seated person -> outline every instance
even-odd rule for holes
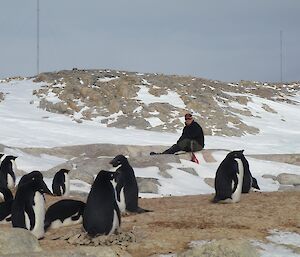
[[[192,114],[188,113],[186,114],[185,115],[185,126],[182,133],[181,137],[178,139],[177,143],[172,146],[168,149],[161,153],[159,153],[151,152],[150,155],[159,154],[173,154],[179,151],[193,152],[202,150],[204,147],[204,136],[203,131],[200,125],[195,121],[194,120]]]

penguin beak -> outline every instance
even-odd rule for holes
[[[44,181],[42,181],[42,189],[44,193],[51,195],[53,195],[51,191],[49,189]]]
[[[110,164],[114,167],[117,168],[123,164],[119,161],[116,161],[112,160],[111,162],[110,160]]]
[[[115,167],[115,163],[116,164],[114,160],[114,159],[110,161],[109,164],[110,164],[114,167]]]

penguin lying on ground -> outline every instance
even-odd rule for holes
[[[1,157],[2,160],[0,164],[0,186],[2,187],[6,187],[10,189],[14,189],[16,177],[15,178],[16,165],[15,160],[17,157],[10,155],[5,155]]]
[[[250,171],[249,164],[248,160],[245,158],[244,154],[242,154],[241,159],[243,164],[244,170],[243,184],[242,189],[242,193],[249,193],[249,192],[252,187],[259,190],[261,189],[259,187],[257,181],[252,175]]]
[[[215,178],[215,192],[216,190],[215,196],[213,200],[214,203],[220,202],[227,203],[232,203],[239,202],[240,200],[242,190],[244,173],[244,169],[242,160],[243,156],[243,150],[239,151],[233,151],[227,154],[225,158],[218,167]]]
[[[70,181],[68,173],[69,173],[69,170],[65,169],[60,169],[55,175],[53,179],[52,186],[52,190],[54,195],[59,196],[65,196],[69,195],[70,189]]]
[[[118,167],[115,174],[115,178],[116,186],[115,185],[117,201],[121,212],[123,214],[126,210],[130,212],[141,213],[151,211],[138,207],[138,187],[136,179],[133,168],[132,168],[127,159],[124,155],[117,155],[110,163],[114,167]]]
[[[44,230],[45,208],[45,202],[44,193],[51,195],[53,195],[43,180],[40,176],[33,176],[30,180],[28,175],[25,180],[18,187],[12,206],[12,217],[11,215],[12,222],[12,226],[27,229],[29,230],[39,239],[44,237]],[[25,181],[28,179],[30,181]]]
[[[121,221],[120,211],[115,198],[115,191],[111,181],[114,177],[114,172],[112,172],[101,170],[98,174],[93,184],[89,193],[84,211],[83,218],[83,226],[84,228],[90,236],[103,235],[110,235],[118,231]]]
[[[52,229],[58,228],[64,226],[73,225],[82,223],[82,218],[85,206],[85,203],[81,201],[77,200],[67,199],[63,199],[51,205],[47,210],[45,216],[45,226],[44,224],[45,231],[49,228],[54,228]]]

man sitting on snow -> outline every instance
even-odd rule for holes
[[[182,133],[181,137],[178,139],[177,143],[173,145],[173,146],[161,153],[159,153],[151,152],[150,155],[161,154],[173,154],[179,151],[193,152],[202,150],[204,147],[204,136],[203,131],[200,125],[195,121],[194,120],[192,114],[188,113],[186,114],[185,115],[185,126]]]

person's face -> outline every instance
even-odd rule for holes
[[[192,123],[193,119],[193,117],[187,117],[185,120],[185,124],[188,126]]]

